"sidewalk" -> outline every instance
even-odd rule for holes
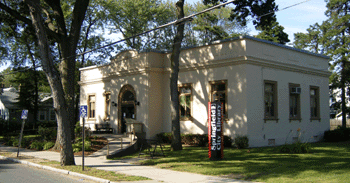
[[[100,149],[102,150],[84,158],[84,165],[87,166],[92,167],[103,170],[112,171],[123,174],[130,175],[146,177],[152,179],[152,181],[137,181],[140,182],[145,182],[149,183],[154,182],[181,183],[193,183],[197,182],[208,183],[218,183],[229,182],[240,183],[247,182],[249,181],[244,181],[224,178],[212,176],[203,175],[191,173],[174,171],[172,170],[162,169],[150,166],[145,166],[135,165],[124,162],[121,160],[109,160],[105,158],[106,149]],[[38,158],[56,161],[60,161],[60,157],[59,153],[51,151],[33,151],[25,149],[20,149],[20,155],[30,156]],[[109,137],[111,144],[116,144],[110,147],[110,152],[116,150],[120,145],[120,141],[113,140],[113,137]],[[17,152],[17,148],[14,147],[0,146],[0,152]],[[82,165],[82,156],[75,156],[75,161],[76,165]]]

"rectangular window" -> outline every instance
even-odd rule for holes
[[[88,117],[91,118],[95,118],[95,108],[96,110],[95,106],[96,98],[95,100],[95,95],[90,95],[88,98]]]
[[[106,92],[104,93],[105,97],[105,116],[104,120],[106,121],[110,120],[110,112],[111,100],[111,96],[110,92]]]
[[[299,120],[301,119],[300,112],[300,95],[301,91],[300,86],[299,84],[289,84],[289,107],[290,119],[292,120],[294,119]]]
[[[180,120],[191,120],[192,106],[192,84],[181,84],[183,85],[179,85],[179,96],[180,116]]]
[[[318,87],[310,86],[310,115],[311,119],[319,119],[320,117],[320,113],[319,96],[319,89]]]
[[[214,81],[210,82],[210,98],[211,96],[210,101],[212,102],[216,100],[219,100],[223,105],[223,113],[224,119],[227,119],[228,116],[227,111],[227,80],[223,80],[219,81]]]
[[[278,115],[277,114],[278,110],[277,109],[277,82],[273,81],[264,81],[264,99],[265,117],[263,118],[268,119],[277,119]]]
[[[45,121],[46,119],[46,111],[39,111],[39,120],[41,121]]]
[[[55,121],[56,119],[55,113],[54,109],[50,109],[50,121]]]

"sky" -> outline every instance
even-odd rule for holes
[[[294,33],[301,32],[305,33],[307,28],[311,25],[318,23],[320,24],[328,18],[325,15],[326,8],[326,4],[325,0],[307,0],[309,1],[303,0],[275,0],[276,4],[277,4],[280,11],[276,13],[277,20],[281,26],[282,26],[286,29],[284,31],[289,35],[289,39],[293,42],[294,38]],[[250,30],[249,34],[254,35],[258,33],[255,29],[251,22],[248,26]],[[202,0],[185,0],[185,3],[191,3],[189,4],[196,3]],[[294,6],[285,10],[281,10],[284,8],[301,2],[305,2],[304,3]]]

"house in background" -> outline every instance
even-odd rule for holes
[[[330,114],[329,107],[328,78],[331,74],[328,70],[328,57],[247,36],[232,39],[214,42],[210,44],[181,50],[180,60],[179,81],[178,83],[181,119],[180,123],[181,133],[208,134],[208,102],[214,101],[216,95],[224,105],[224,135],[234,137],[238,135],[248,135],[250,147],[274,145],[279,145],[296,140],[300,131],[305,141],[314,142],[320,140],[324,132],[330,128],[329,118]],[[95,124],[110,123],[116,133],[126,133],[125,118],[133,118],[142,123],[147,138],[154,138],[156,134],[171,131],[170,100],[170,52],[148,51],[140,53],[132,50],[119,53],[109,64],[100,66],[92,66],[80,69],[81,75],[80,87],[81,86],[80,105],[88,105],[88,116],[85,124],[94,130]]]
[[[0,95],[0,118],[5,120],[9,120],[22,121],[21,119],[21,115],[23,108],[22,108],[17,105],[16,106],[17,99],[19,96],[19,92],[13,87],[9,87],[11,88],[4,88],[2,89],[2,93]],[[50,97],[44,97],[44,98],[40,100],[39,109],[37,119],[39,121],[56,121],[55,113],[53,109],[53,102],[52,97],[48,96]],[[29,110],[28,117],[28,118],[26,122],[32,122],[34,118],[33,114]]]

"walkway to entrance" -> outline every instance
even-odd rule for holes
[[[122,149],[124,149],[136,142],[131,139],[131,137],[127,137],[123,134],[92,134],[92,136],[103,137],[105,137],[108,141],[108,145],[104,147],[98,151],[88,156],[91,157],[95,157],[105,159],[108,154],[112,154]]]

